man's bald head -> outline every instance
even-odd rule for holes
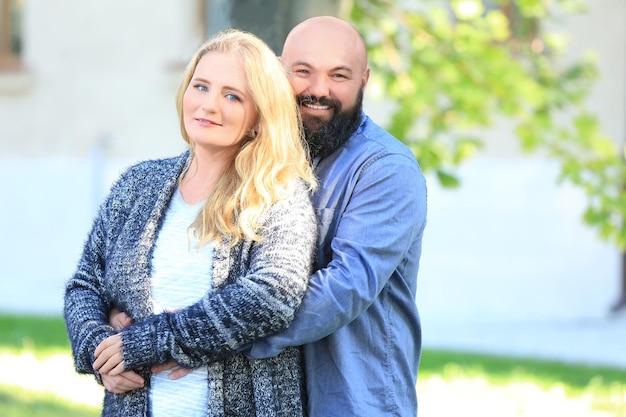
[[[294,49],[300,49],[304,46],[312,46],[316,45],[327,50],[325,55],[330,56],[334,56],[345,60],[353,65],[355,70],[362,72],[366,72],[368,68],[367,52],[364,40],[355,28],[347,22],[338,18],[331,16],[316,16],[308,19],[295,26],[288,34],[283,47],[282,58],[293,56]]]

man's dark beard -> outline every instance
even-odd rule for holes
[[[310,154],[312,158],[318,157],[323,158],[331,154],[344,144],[358,128],[360,124],[362,107],[363,91],[359,90],[355,105],[342,112],[341,102],[326,97],[304,96],[298,96],[298,103],[309,103],[315,105],[321,105],[330,106],[334,109],[334,113],[328,122],[323,123],[320,119],[309,116],[303,116],[304,133],[309,147]]]

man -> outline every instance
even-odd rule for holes
[[[274,356],[286,346],[303,344],[310,416],[415,416],[417,412],[415,385],[421,349],[421,326],[415,302],[417,277],[423,233],[426,221],[426,185],[418,164],[409,149],[377,125],[362,112],[362,97],[370,75],[364,41],[354,28],[340,19],[325,16],[308,19],[297,26],[287,36],[281,58],[299,102],[306,136],[313,156],[319,187],[312,200],[319,216],[318,271],[311,277],[308,291],[294,321],[286,331],[255,343],[248,355],[259,358]]]

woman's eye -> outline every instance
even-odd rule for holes
[[[204,85],[198,84],[194,85],[194,87],[200,91],[204,92],[208,91],[208,87]]]
[[[226,94],[225,96],[228,100],[233,101],[239,101],[239,97],[237,95],[233,94]]]

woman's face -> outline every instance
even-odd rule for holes
[[[205,54],[198,63],[191,80],[183,96],[183,120],[186,131],[192,144],[206,149],[213,152],[226,153],[236,153],[250,129],[254,128],[258,116],[253,99],[248,91],[241,58],[235,55],[213,51]]]

